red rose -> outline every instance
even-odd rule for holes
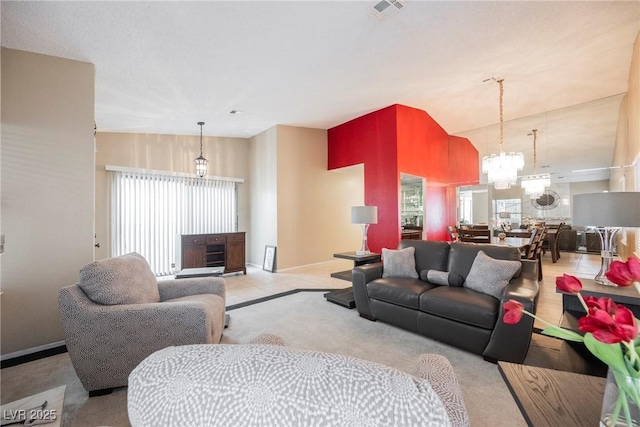
[[[574,276],[564,274],[560,277],[556,277],[556,288],[562,292],[573,294],[576,294],[582,291],[582,284],[580,280]]]
[[[507,324],[517,324],[521,319],[523,315],[523,311],[524,307],[521,303],[515,300],[509,300],[503,304],[504,313],[503,322]]]
[[[630,256],[626,262],[614,261],[610,264],[610,268],[604,275],[612,282],[620,286],[631,286],[636,281],[640,281],[640,260],[634,256]]]
[[[589,309],[588,315],[578,319],[580,331],[589,332],[599,341],[609,344],[618,343],[622,341],[631,342],[635,339],[638,333],[638,329],[634,315],[627,307],[617,305],[609,298],[584,297],[584,299]]]

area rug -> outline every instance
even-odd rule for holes
[[[262,333],[270,333],[282,337],[286,346],[302,349],[332,352],[356,357],[393,367],[412,374],[416,374],[418,357],[425,353],[441,354],[449,359],[460,383],[472,426],[527,426],[523,418],[498,371],[497,365],[484,361],[481,356],[458,349],[381,322],[372,322],[358,316],[357,310],[350,310],[326,301],[321,292],[301,292],[232,310],[229,326],[224,332],[223,343],[245,343]]]

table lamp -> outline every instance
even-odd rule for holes
[[[362,246],[360,251],[356,251],[356,255],[366,255],[371,253],[368,247],[367,236],[368,229],[370,224],[377,224],[377,206],[355,206],[351,208],[351,223],[361,225],[362,229]]]
[[[606,192],[602,193],[581,194],[573,196],[573,218],[572,222],[574,225],[595,226],[599,233],[601,245],[601,268],[595,279],[596,284],[611,286],[616,286],[607,279],[605,274],[608,270],[612,260],[616,234],[622,227],[640,227],[640,192]]]

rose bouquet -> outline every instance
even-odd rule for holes
[[[628,308],[617,304],[610,298],[603,297],[581,296],[582,284],[578,278],[566,274],[556,278],[556,286],[561,292],[577,295],[587,314],[578,320],[580,330],[584,335],[549,323],[524,309],[523,305],[515,300],[510,300],[505,303],[503,321],[508,324],[517,324],[524,314],[528,315],[544,323],[546,327],[541,333],[566,340],[583,343],[590,352],[609,367],[609,375],[614,377],[618,390],[618,395],[610,409],[603,408],[603,418],[600,425],[618,425],[617,421],[629,426],[640,424],[640,339],[637,334],[639,321]],[[640,292],[640,259],[631,256],[626,262],[616,261],[612,262],[609,270],[605,274],[608,279],[619,286],[635,286]]]

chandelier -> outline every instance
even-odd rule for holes
[[[533,167],[534,175],[521,176],[521,186],[523,189],[525,194],[530,196],[530,199],[537,199],[541,197],[547,187],[551,185],[550,178],[550,174],[537,174],[536,167],[537,158],[536,155],[536,149],[537,129],[532,129],[533,137]]]
[[[200,127],[200,156],[195,159],[194,160],[196,167],[196,174],[200,177],[205,177],[207,170],[207,166],[208,160],[203,157],[202,152],[203,143],[202,142],[202,126],[206,123],[202,122],[197,123]]]
[[[517,172],[523,169],[524,163],[524,158],[522,153],[517,153],[511,152],[507,154],[504,150],[503,110],[503,78],[496,81],[500,88],[500,95],[499,99],[500,109],[500,153],[483,157],[482,162],[482,173],[487,173],[487,179],[489,184],[493,184],[495,189],[507,189],[516,183],[518,178]]]

